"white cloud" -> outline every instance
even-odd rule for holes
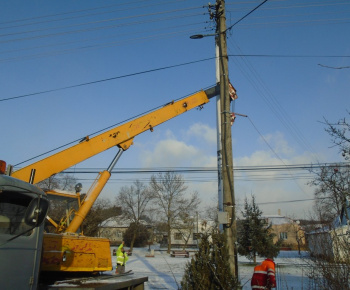
[[[143,153],[142,163],[144,167],[171,167],[188,166],[192,166],[193,160],[194,159],[198,158],[199,151],[193,146],[185,144],[185,143],[172,138],[170,139],[166,139],[158,142],[153,151],[147,151]]]
[[[143,167],[174,167],[187,166],[192,167],[215,166],[217,165],[216,155],[211,155],[210,153],[216,152],[216,140],[216,130],[202,123],[196,123],[186,130],[183,136],[186,136],[186,141],[180,139],[170,130],[166,130],[164,134],[164,138],[158,138],[156,144],[148,144],[148,149],[143,150],[141,154],[141,162]],[[197,138],[191,145],[192,138]],[[209,154],[208,151],[209,147],[211,150]],[[201,142],[197,142],[199,138]]]
[[[207,126],[200,124],[195,124],[189,128],[184,136],[195,136],[197,139],[194,145],[189,144],[189,139],[185,142],[179,139],[172,131],[168,130],[163,134],[164,138],[159,138],[156,144],[143,150],[141,154],[142,158],[142,167],[207,167],[205,166],[215,167],[217,163],[216,150],[212,151],[207,151],[208,145],[206,144],[213,142],[212,136],[215,131]],[[294,179],[293,174],[301,174],[285,170],[281,179],[281,172],[267,171],[262,171],[246,173],[235,173],[235,195],[238,201],[242,203],[246,195],[249,199],[251,194],[255,195],[258,203],[308,199],[313,198],[313,190],[305,184],[307,180],[301,179]],[[276,165],[280,166],[294,164],[307,164],[311,162],[311,156],[307,153],[296,155],[296,151],[290,147],[282,134],[278,133],[265,135],[266,140],[274,150],[273,153],[270,149],[256,151],[247,156],[235,157],[234,162],[234,166],[253,166]],[[217,193],[216,174],[214,173],[204,182],[193,182],[193,178],[207,178],[202,175],[197,175],[193,176],[185,175],[185,179],[189,180],[189,191],[197,190],[203,201],[203,205],[208,203],[213,203],[213,199],[217,198]],[[304,213],[309,211],[313,202],[302,202],[300,203],[284,203],[278,204],[274,203],[258,206],[263,210],[264,214],[277,214],[278,209],[281,209],[283,214],[290,216],[304,217]],[[198,142],[198,138],[202,138],[202,142]],[[274,152],[280,156],[277,157]]]
[[[213,145],[217,143],[217,138],[216,129],[212,128],[205,124],[201,123],[195,123],[187,130],[186,134],[191,137],[193,136],[199,138],[204,139],[205,142]]]
[[[290,156],[295,153],[294,149],[289,146],[287,141],[284,139],[284,135],[281,132],[277,132],[273,134],[268,134],[260,138],[260,142],[265,142],[266,141],[271,148],[272,146],[273,151],[278,155],[282,154],[285,155]]]
[[[308,186],[306,179],[296,178],[299,176],[308,175],[308,171],[298,172],[289,170],[277,171],[259,171],[255,172],[237,173],[235,179],[236,196],[243,202],[245,197],[250,198],[252,193],[256,198],[257,203],[263,203],[270,202],[270,204],[263,204],[258,207],[266,214],[277,214],[278,209],[282,209],[282,215],[303,217],[311,208],[312,202],[303,202],[273,203],[280,201],[288,201],[303,200],[313,198],[313,189]],[[296,151],[290,147],[288,143],[284,138],[283,134],[279,133],[264,136],[265,140],[269,143],[273,150],[261,150],[253,152],[252,155],[235,158],[234,162],[236,166],[257,166],[272,165],[281,166],[295,164],[310,164],[312,160],[312,155],[306,152],[296,156]]]

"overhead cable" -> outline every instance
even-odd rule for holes
[[[192,61],[184,63],[173,65],[157,68],[128,74],[109,78],[94,81],[73,85],[64,87],[37,92],[18,96],[0,99],[0,103],[2,101],[7,101],[31,96],[44,94],[57,91],[75,88],[94,84],[110,81],[123,78],[139,75],[158,71],[184,66],[210,60],[215,59],[215,57],[211,57],[209,58],[202,59],[200,60]]]

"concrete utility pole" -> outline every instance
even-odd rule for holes
[[[229,93],[228,60],[227,52],[226,33],[225,0],[217,0],[216,5],[217,27],[217,39],[219,51],[219,62],[220,84],[221,129],[222,168],[221,172],[222,176],[223,200],[223,209],[228,212],[229,223],[224,226],[224,233],[226,238],[229,255],[229,261],[231,272],[238,279],[238,273],[236,249],[236,229],[235,206],[234,186],[233,177],[232,137],[231,136],[231,118],[230,105],[231,99]]]

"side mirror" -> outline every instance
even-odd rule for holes
[[[49,203],[47,199],[39,198],[34,198],[30,203],[26,211],[25,218],[25,223],[30,226],[36,227],[41,225],[45,218],[49,207]]]

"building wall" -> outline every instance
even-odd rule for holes
[[[274,240],[275,244],[281,237],[283,240],[282,248],[294,250],[298,250],[298,242],[301,248],[301,249],[305,249],[306,246],[305,233],[302,227],[298,223],[291,219],[280,215],[273,215],[271,216],[263,216],[269,224],[272,224],[272,228],[273,232],[276,236],[275,235]]]
[[[205,220],[198,220],[193,223],[193,227],[192,229],[188,229],[176,228],[171,230],[171,241],[172,245],[177,246],[181,246],[186,244],[186,240],[188,236],[187,246],[190,247],[197,247],[199,242],[196,237],[200,237],[200,234],[211,230],[214,224]],[[182,238],[184,234],[185,238]]]
[[[105,228],[100,228],[98,233],[99,237],[107,238],[110,240],[111,244],[120,244],[123,240],[123,236],[127,229],[128,228],[113,228],[107,227]]]
[[[274,242],[277,242],[281,236],[283,239],[283,246],[288,247],[289,247],[293,250],[297,250],[298,248],[298,241],[299,239],[301,245],[305,247],[305,236],[304,232],[300,226],[294,223],[290,223],[292,224],[272,225],[273,232],[277,235],[274,238]]]

